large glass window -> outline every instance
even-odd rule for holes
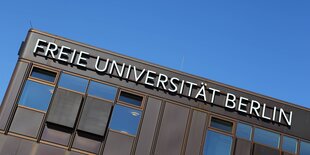
[[[264,130],[259,128],[255,128],[254,137],[254,141],[258,143],[270,146],[275,148],[279,148],[280,136],[280,135],[273,132]]]
[[[94,96],[106,99],[111,100],[113,101],[115,98],[116,93],[117,89],[114,87],[107,85],[92,81],[91,81],[89,85],[88,92],[88,94]]]
[[[247,140],[251,140],[252,131],[252,127],[248,125],[240,123],[238,123],[237,128],[236,135],[238,138],[242,138]]]
[[[120,95],[119,100],[133,105],[135,106],[139,106],[140,107],[142,103],[143,97],[129,93],[125,92],[122,91]]]
[[[40,68],[34,67],[33,68],[30,76],[36,78],[44,80],[50,82],[54,82],[56,77],[56,73],[54,72],[48,71]]]
[[[134,135],[136,135],[140,120],[141,116],[141,111],[139,110],[116,104],[113,110],[111,121],[109,125],[109,128],[119,131],[123,133]]]
[[[26,83],[19,101],[18,104],[21,105],[36,109],[44,111],[46,111],[50,102],[53,92],[54,88],[51,86],[28,80]]]
[[[211,127],[219,129],[224,131],[231,132],[232,132],[233,123],[231,122],[226,121],[213,117],[211,119],[211,123],[210,125]]]
[[[225,135],[212,131],[208,131],[204,146],[203,154],[206,155],[229,155],[231,154],[232,142],[232,137]]]
[[[64,74],[61,74],[60,80],[58,85],[61,87],[70,89],[76,91],[84,93],[86,90],[88,82],[88,80],[75,76],[63,73]]]
[[[285,136],[283,136],[282,150],[286,151],[287,152],[295,154],[297,151],[297,141],[296,139]]]
[[[300,146],[300,155],[310,155],[310,143],[305,142],[301,141]]]

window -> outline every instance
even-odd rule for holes
[[[225,135],[212,131],[209,130],[207,133],[207,135],[204,146],[203,154],[206,155],[229,155],[231,154],[232,142],[232,137]]]
[[[114,101],[117,89],[117,88],[107,85],[92,81],[91,81],[89,85],[88,92],[88,94],[94,96],[110,100]]]
[[[310,153],[310,143],[305,142],[301,141],[300,144],[300,155],[309,155]]]
[[[34,67],[33,68],[30,76],[35,78],[44,80],[46,81],[54,83],[52,82],[54,82],[56,77],[56,73],[54,72],[48,71],[40,68]]]
[[[134,135],[136,135],[140,120],[141,116],[141,112],[140,110],[136,110],[128,107],[116,104],[113,110],[111,121],[109,126],[110,128],[111,129],[119,131],[123,133]]]
[[[295,154],[297,151],[297,141],[296,139],[285,136],[283,136],[282,150],[286,151],[287,152]]]
[[[52,86],[50,86],[36,82],[29,80],[26,83],[19,101],[18,104],[21,105],[32,108],[44,111],[47,111],[54,89]]]
[[[254,141],[258,143],[262,144],[276,148],[279,148],[279,143],[280,135],[272,132],[257,128],[255,128],[254,137]]]
[[[60,88],[61,87],[70,89],[76,91],[80,92],[85,93],[87,87],[88,81],[88,80],[75,76],[63,73],[61,76],[59,83]]]
[[[251,126],[245,124],[239,123],[238,122],[237,128],[236,135],[238,138],[242,138],[247,140],[251,140],[252,128]]]
[[[224,131],[231,132],[232,132],[233,123],[231,122],[226,121],[216,118],[212,117],[211,119],[211,123],[210,125],[211,127],[219,129]]]
[[[135,106],[139,106],[140,107],[142,103],[143,97],[129,93],[125,92],[122,91],[120,95],[119,100],[133,105]]]

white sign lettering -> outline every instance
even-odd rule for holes
[[[91,56],[88,52],[76,50],[66,46],[58,46],[57,44],[40,39],[38,39],[34,48],[33,52],[35,55],[39,55],[51,58],[60,61],[76,65],[80,67],[87,67],[95,69],[98,72],[116,76],[125,79],[131,79],[135,82],[139,83],[174,93],[191,98],[192,98],[212,104],[216,101],[217,96],[226,94],[219,90],[208,86],[206,82],[196,83],[191,81],[183,80],[177,77],[170,77],[165,74],[156,72],[145,68],[138,68],[132,64],[120,63],[115,60],[111,60],[108,58],[102,58],[99,56],[93,56],[95,59],[93,63],[87,63],[87,62]],[[267,107],[266,103],[264,103],[241,96],[238,97],[232,93],[227,92],[225,102],[217,104],[222,104],[225,108],[234,110],[241,113],[244,113],[272,121],[280,123],[284,120],[285,123],[290,126],[292,125],[292,121],[293,111],[285,112],[284,109],[275,107]],[[90,64],[94,64],[94,66],[90,66]]]

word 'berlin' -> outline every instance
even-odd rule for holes
[[[197,83],[181,79],[177,77],[169,77],[165,74],[161,73],[157,73],[151,70],[143,68],[144,69],[139,68],[139,70],[136,66],[124,63],[120,63],[114,60],[110,60],[109,58],[101,58],[100,56],[96,56],[95,63],[88,63],[90,64],[94,64],[94,66],[87,66],[87,62],[90,57],[90,53],[83,51],[78,51],[69,47],[65,46],[59,46],[55,43],[46,41],[41,39],[38,39],[34,48],[33,53],[36,54],[39,52],[43,52],[43,56],[58,60],[64,62],[76,65],[82,67],[91,67],[98,72],[107,74],[112,75],[113,73],[120,78],[125,79],[130,79],[138,83],[161,89],[187,97],[205,101],[207,103],[213,104],[215,100],[217,94],[221,92],[220,90],[210,87],[205,82]],[[226,108],[235,110],[239,112],[248,114],[272,121],[281,123],[283,118],[286,123],[290,126],[292,125],[292,119],[293,111],[286,112],[281,108],[273,107],[272,112],[267,114],[267,106],[264,102],[263,104],[258,101],[247,98],[242,96],[238,97],[231,93],[227,93],[226,98],[224,103],[224,107]],[[211,96],[207,99],[207,93],[210,92]]]

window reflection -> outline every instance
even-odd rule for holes
[[[296,139],[284,136],[283,137],[282,149],[287,152],[295,154],[297,150],[297,141]]]
[[[212,117],[211,120],[211,125],[210,125],[211,127],[219,129],[224,131],[231,132],[232,132],[233,123],[231,122],[226,121],[216,118]]]
[[[238,124],[236,134],[236,135],[238,138],[242,138],[247,140],[251,140],[252,128],[251,126],[245,124],[239,123]]]
[[[209,131],[208,130],[206,139],[205,141],[203,154],[206,155],[229,155],[231,154],[232,142],[232,137],[225,135],[213,131]]]
[[[48,71],[40,68],[34,67],[33,68],[30,76],[36,78],[51,82],[54,82],[56,77],[56,73],[54,72]]]
[[[88,80],[75,76],[63,73],[60,78],[59,85],[61,87],[70,89],[76,91],[84,93],[86,90],[88,82]]]
[[[119,131],[126,134],[136,135],[140,120],[141,116],[141,111],[120,105],[116,104],[113,110],[111,121],[109,125],[109,126],[111,129]]]
[[[114,100],[115,98],[116,93],[117,89],[114,87],[107,85],[92,81],[91,81],[89,85],[88,92],[89,95],[91,95],[102,98],[110,100]]]
[[[301,141],[300,146],[300,155],[310,155],[310,143],[305,142]]]
[[[280,135],[272,132],[257,128],[255,128],[254,137],[254,141],[258,143],[270,146],[275,148],[279,148],[279,143]]]
[[[53,92],[54,88],[51,86],[50,86],[32,81],[31,80],[27,80],[18,104],[21,105],[36,109],[44,111],[46,111],[50,102]]]
[[[143,97],[129,93],[125,92],[122,91],[120,95],[119,100],[136,106],[141,106],[143,98]]]

